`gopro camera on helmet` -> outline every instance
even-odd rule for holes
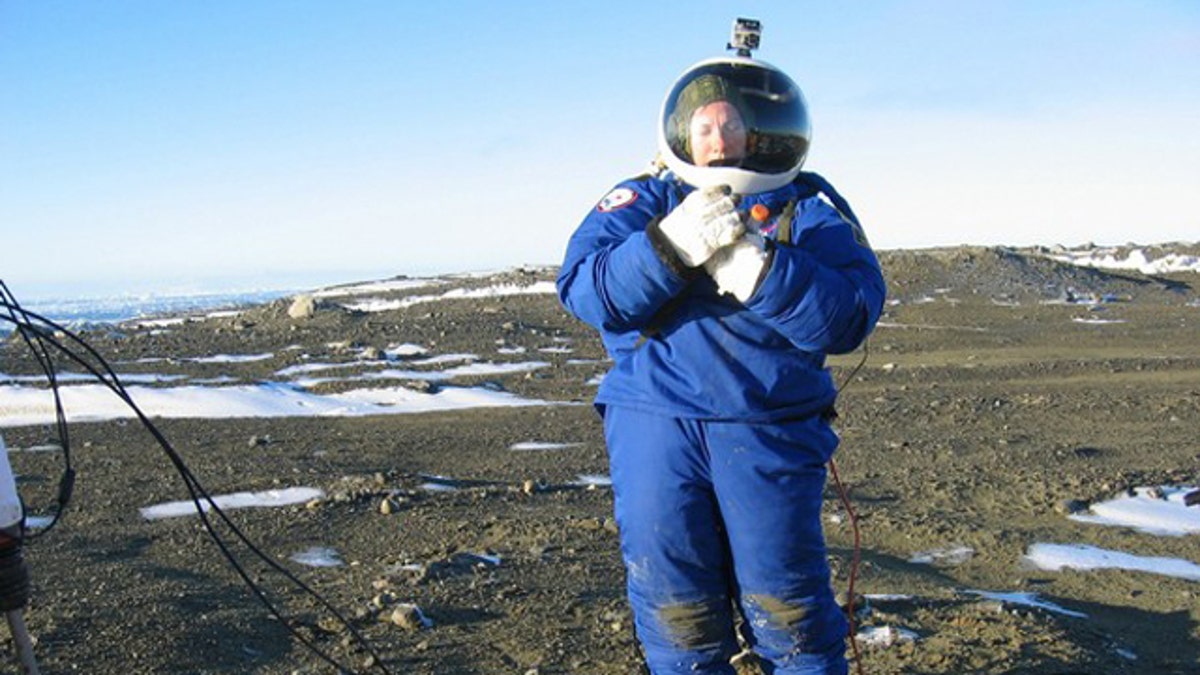
[[[761,37],[761,22],[755,19],[737,18],[733,24],[731,41],[727,45],[727,49],[736,50],[739,57],[751,57],[751,51],[759,48]]]

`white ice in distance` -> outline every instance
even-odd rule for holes
[[[420,485],[420,488],[429,492],[454,492],[459,489],[454,485],[446,483],[434,482],[425,482]]]
[[[560,442],[549,442],[527,441],[515,443],[510,446],[510,450],[519,451],[529,451],[552,450],[566,449],[579,446],[582,443]]]
[[[149,373],[141,373],[121,374],[116,375],[122,383],[146,383],[151,384],[181,381],[189,378],[185,375],[173,375]],[[44,375],[25,375],[15,376],[0,372],[0,385],[9,383],[18,384],[25,383],[42,384],[47,380]],[[94,382],[96,378],[90,374],[66,372],[56,373],[56,383],[61,384],[69,384],[79,382]]]
[[[1162,536],[1180,536],[1200,534],[1200,508],[1186,506],[1183,500],[1185,495],[1195,490],[1195,486],[1166,486],[1157,488],[1136,488],[1132,496],[1126,495],[1092,505],[1089,513],[1070,515],[1070,519],[1083,523],[1132,528],[1147,534]],[[1189,561],[1175,558],[1141,556],[1087,545],[1038,543],[1031,546],[1023,559],[1024,563],[1038,569],[1053,571],[1068,569],[1085,571],[1105,569],[1118,569],[1143,572],[1192,580],[1200,580],[1200,565]]]
[[[264,353],[260,354],[233,355],[225,354],[221,354],[205,357],[196,357],[188,360],[195,363],[248,363],[271,359],[275,356],[273,353]]]
[[[549,281],[540,281],[529,285],[504,284],[478,289],[453,289],[439,295],[409,296],[397,300],[369,299],[342,305],[346,308],[355,311],[374,313],[406,308],[418,304],[443,300],[481,298],[493,298],[518,295],[556,294],[557,290],[555,284]]]
[[[969,547],[957,546],[937,549],[916,553],[909,559],[909,563],[953,566],[963,564],[974,556],[975,550]]]
[[[1112,526],[1130,527],[1149,534],[1168,536],[1181,536],[1200,533],[1200,508],[1186,506],[1183,496],[1197,489],[1194,485],[1181,487],[1136,488],[1132,496],[1124,495],[1108,501],[1091,504],[1090,513],[1073,514],[1068,518],[1080,522]]]
[[[212,501],[223,511],[242,508],[275,507],[304,503],[324,497],[325,493],[318,488],[304,487],[294,487],[277,490],[270,490],[258,492],[241,492],[223,495],[213,496]],[[147,520],[155,520],[196,514],[196,503],[190,500],[163,503],[140,509],[141,516]],[[208,500],[200,499],[200,508],[206,512],[212,509]]]
[[[495,567],[500,565],[502,561],[501,557],[497,555],[485,553],[468,553],[468,555],[477,559],[484,564]]]
[[[148,417],[156,418],[258,418],[331,416],[340,417],[417,413],[487,407],[507,407],[549,405],[553,403],[536,399],[525,399],[506,392],[493,391],[487,388],[447,387],[429,395],[401,387],[352,390],[336,394],[320,395],[272,382],[255,385],[216,387],[189,386],[170,388],[127,387],[127,392]],[[63,387],[60,392],[69,421],[78,422],[133,418],[132,411],[106,388],[99,385]],[[54,419],[53,399],[45,390],[23,387],[0,387],[0,428],[52,423]]]
[[[536,361],[517,363],[471,363],[438,371],[427,371],[408,369],[387,369],[363,373],[353,376],[337,378],[326,378],[312,377],[293,380],[294,385],[307,389],[329,382],[357,382],[391,380],[422,381],[439,381],[468,376],[494,376],[528,372],[550,367],[551,363]],[[315,366],[320,366],[325,364],[309,364]]]
[[[1036,593],[1024,592],[997,592],[973,590],[962,591],[969,594],[1005,603],[1033,607],[1068,616],[1079,618],[1087,618],[1086,614],[1066,609],[1054,603],[1039,599]]]
[[[423,346],[411,343],[401,343],[403,344],[389,345],[383,352],[390,358],[395,359],[406,358],[425,354],[429,351]]]
[[[1125,258],[1120,258],[1118,250],[1110,247],[1095,250],[1073,251],[1046,256],[1052,259],[1078,266],[1102,269],[1135,270],[1147,275],[1183,272],[1193,272],[1200,273],[1200,257],[1174,253],[1170,253],[1151,261],[1142,248],[1132,249]]]
[[[328,287],[320,289],[311,294],[316,298],[329,298],[401,291],[409,291],[428,286],[446,283],[444,280],[428,278],[420,279],[397,279],[376,281],[353,285]]]
[[[1085,571],[1108,569],[1118,569],[1144,572],[1196,581],[1200,581],[1200,565],[1181,559],[1141,556],[1079,544],[1072,545],[1040,543],[1031,546],[1024,558],[1025,562],[1035,568],[1048,571],[1059,571],[1066,569]]]
[[[340,557],[340,554],[335,549],[327,547],[313,547],[293,554],[290,558],[293,561],[306,566],[322,568],[327,567],[338,567],[344,564]]]

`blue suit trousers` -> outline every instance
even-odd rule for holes
[[[630,601],[648,665],[654,675],[710,673],[733,675],[729,659],[738,652],[736,629],[740,619],[741,636],[762,659],[765,673],[783,675],[844,675],[847,622],[833,595],[820,517],[827,462],[839,442],[836,434],[822,416],[764,424],[672,418],[613,405],[602,410]]]

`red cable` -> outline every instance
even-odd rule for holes
[[[831,458],[828,464],[842,503],[847,512],[852,529],[854,545],[848,587],[847,613],[849,625],[848,634],[858,675],[863,675],[863,665],[856,638],[855,601],[855,593],[854,589],[860,561],[861,548],[860,543],[860,534],[857,515],[852,506],[845,488],[839,477],[834,460]]]

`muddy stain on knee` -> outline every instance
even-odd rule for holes
[[[681,648],[690,649],[709,647],[721,643],[732,628],[732,617],[729,601],[724,598],[668,605],[658,608],[657,613],[659,619],[674,643]]]
[[[745,598],[764,612],[769,623],[779,628],[790,629],[797,627],[809,614],[810,608],[808,603],[799,603],[789,602],[773,596],[765,595],[749,595]]]

